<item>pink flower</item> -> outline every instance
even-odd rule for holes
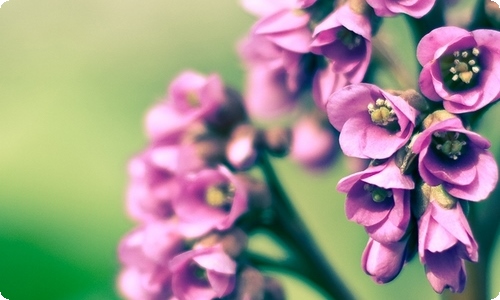
[[[377,15],[383,17],[389,17],[394,16],[399,13],[403,13],[411,16],[415,18],[420,18],[425,15],[431,10],[434,5],[436,0],[413,0],[409,1],[405,0],[367,0],[366,2],[372,7]]]
[[[400,97],[391,95],[374,85],[361,83],[361,84],[350,85],[332,94],[328,100],[326,108],[330,123],[340,132],[339,142],[343,152],[348,156],[363,158],[381,159],[389,157],[406,144],[412,135],[415,124],[415,120],[418,112]]]
[[[418,221],[418,250],[421,262],[425,265],[427,277],[433,288],[436,292],[441,293],[445,288],[449,288],[453,292],[461,292],[465,285],[466,278],[464,264],[463,260],[465,259],[476,262],[478,259],[478,246],[472,235],[469,225],[458,202],[452,209],[444,209],[432,199],[425,212]]]
[[[345,208],[348,219],[364,226],[371,238],[381,243],[391,243],[399,241],[405,235],[411,217],[410,206],[410,191],[415,186],[411,176],[401,174],[393,159],[391,159],[383,164],[370,167],[365,170],[346,177],[340,180],[337,186],[337,190],[341,192],[347,193]]]
[[[186,128],[195,122],[204,121],[208,120],[213,117],[225,99],[224,86],[218,75],[214,74],[207,77],[193,71],[183,71],[170,85],[165,100],[155,105],[148,113],[146,117],[146,130],[150,139],[154,141],[158,141],[175,137],[184,132]]]
[[[372,50],[371,39],[371,32],[372,30],[370,21],[366,16],[353,12],[347,4],[336,10],[315,27],[313,37],[314,39],[311,44],[311,52],[320,55],[324,55],[331,61],[334,72],[345,74],[351,83],[359,83],[363,78],[369,65]]]
[[[477,201],[485,199],[496,186],[498,179],[498,168],[495,160],[491,152],[487,150],[490,146],[489,141],[479,135],[464,128],[460,119],[456,117],[451,117],[442,121],[436,122],[422,132],[416,137],[412,146],[412,152],[419,154],[418,168],[420,175],[427,184],[434,186],[442,184],[445,190],[453,196],[462,199]]]
[[[233,291],[235,284],[236,264],[223,250],[218,244],[209,248],[200,248],[185,252],[173,258],[170,264],[170,269],[173,273],[172,278],[172,289],[174,294],[178,299],[183,300],[192,299],[207,300],[224,297]]]
[[[462,113],[475,111],[497,100],[500,96],[500,77],[497,72],[500,67],[500,46],[497,41],[500,40],[500,32],[492,30],[481,29],[470,32],[457,27],[448,26],[435,29],[423,37],[417,46],[417,58],[423,68],[419,78],[419,85],[423,94],[431,100],[436,101],[443,101],[444,108],[453,113]]]
[[[198,172],[189,173],[179,178],[179,189],[180,193],[172,200],[172,205],[179,222],[180,229],[186,237],[198,237],[208,232],[213,229],[222,230],[230,228],[239,216],[246,212],[247,208],[247,191],[245,185],[236,178],[226,167],[220,166],[216,169],[203,169]]]

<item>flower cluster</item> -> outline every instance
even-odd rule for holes
[[[171,83],[166,98],[157,104],[148,112],[145,123],[150,145],[130,161],[129,168],[130,182],[127,195],[127,208],[129,215],[141,224],[121,240],[119,248],[119,256],[123,266],[119,280],[120,290],[125,297],[131,299],[209,299],[227,297],[255,299],[259,294],[270,293],[274,295],[272,299],[280,299],[281,292],[279,287],[272,279],[265,277],[246,262],[243,255],[246,245],[247,236],[242,227],[241,217],[253,206],[258,206],[265,194],[263,183],[254,182],[248,175],[234,173],[227,167],[226,146],[236,143],[229,140],[232,135],[246,119],[241,101],[234,92],[227,90],[217,75],[206,76],[192,71],[184,71]],[[242,161],[232,155],[234,161]],[[258,198],[252,204],[252,198]]]
[[[348,86],[331,95],[327,103],[327,111],[330,122],[340,133],[339,143],[345,155],[371,160],[370,166],[364,170],[343,178],[337,185],[338,190],[347,194],[346,211],[348,219],[364,226],[370,237],[362,258],[363,269],[377,282],[383,283],[390,281],[396,277],[405,263],[418,251],[419,258],[424,265],[428,279],[435,291],[441,293],[446,287],[455,292],[462,292],[465,284],[464,260],[478,261],[478,247],[464,213],[468,206],[467,201],[480,201],[486,199],[496,186],[498,179],[498,167],[492,154],[488,149],[490,145],[489,141],[471,130],[467,122],[478,110],[500,98],[498,76],[490,69],[500,61],[500,47],[491,41],[500,38],[500,32],[489,30],[478,30],[470,32],[454,27],[440,27],[424,36],[417,47],[417,57],[423,67],[418,84],[425,97],[435,102],[430,102],[416,91],[384,91],[374,85],[362,83]]]
[[[119,243],[119,256],[123,266],[118,280],[120,290],[127,299],[284,299],[283,290],[277,281],[260,273],[262,266],[295,271],[314,282],[333,298],[354,299],[337,280],[301,222],[272,168],[267,156],[288,157],[308,170],[321,170],[331,166],[340,150],[354,162],[350,166],[354,173],[340,180],[336,189],[347,194],[345,208],[347,218],[363,226],[370,237],[362,256],[362,269],[378,283],[390,282],[399,274],[404,264],[417,254],[433,289],[440,294],[445,289],[461,293],[466,281],[464,261],[478,261],[478,247],[466,217],[470,202],[482,201],[490,195],[498,182],[498,169],[488,140],[472,130],[475,121],[489,106],[500,98],[500,43],[500,32],[489,29],[468,30],[449,26],[428,30],[417,45],[416,56],[422,67],[418,82],[419,90],[384,90],[375,85],[372,69],[380,68],[380,61],[373,63],[373,55],[383,62],[392,63],[375,38],[383,18],[403,13],[414,19],[425,17],[434,6],[436,0],[354,0],[342,1],[320,0],[241,0],[245,9],[259,18],[238,48],[247,72],[243,97],[223,84],[217,74],[206,76],[193,71],[184,71],[172,81],[164,99],[148,110],[145,123],[149,146],[130,160],[126,212],[140,224]],[[282,262],[257,255],[247,248],[247,239],[257,230],[270,232],[284,244],[289,257]],[[279,120],[280,127],[269,124]]]

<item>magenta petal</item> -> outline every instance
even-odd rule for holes
[[[455,197],[472,201],[480,201],[486,199],[495,188],[498,180],[498,168],[495,160],[492,154],[488,150],[478,154],[477,173],[477,178],[468,185],[463,186],[444,183],[443,185],[448,192]]]
[[[300,53],[307,53],[309,50],[309,46],[311,42],[311,35],[310,31],[306,28],[303,28],[292,31],[294,32],[281,32],[269,34],[267,36],[268,39],[279,46],[290,51]]]
[[[372,93],[373,86],[366,84],[355,84],[353,85],[349,85],[334,93],[328,98],[327,107],[327,112],[330,122],[338,131],[342,131],[345,122],[354,114],[361,112],[366,112],[368,115],[367,106],[374,97]]]
[[[422,93],[428,98],[433,101],[442,101],[442,98],[436,93],[434,85],[433,78],[431,74],[431,69],[432,65],[430,64],[426,64],[423,68],[420,74],[419,79],[419,86]]]
[[[308,23],[310,18],[307,13],[298,13],[294,10],[285,9],[278,12],[263,19],[255,25],[255,34],[273,34],[279,32],[284,32],[306,27]]]
[[[453,292],[462,292],[465,285],[466,276],[464,269],[465,268],[462,258],[461,260],[453,249],[445,252],[433,253],[426,251],[426,266],[425,266],[427,277],[433,288],[437,293],[442,293],[445,288],[449,288]]]
[[[435,58],[435,53],[444,45],[452,42],[456,39],[471,34],[467,30],[452,26],[448,26],[444,27],[437,28],[433,30],[422,38],[419,43],[417,47],[417,58],[420,64],[423,66]]]
[[[446,182],[462,185],[466,185],[472,182],[476,177],[477,172],[476,165],[477,161],[473,155],[468,155],[461,157],[456,161],[446,158],[438,157],[434,150],[429,150],[424,158],[422,162],[426,169],[436,177]]]
[[[372,122],[367,111],[365,117],[353,117],[345,123],[339,137],[339,143],[345,155],[360,158],[368,158],[381,159],[389,157],[405,144],[408,138],[401,138],[396,135],[390,135],[386,129],[375,125]]]
[[[223,297],[227,295],[233,291],[235,284],[235,278],[234,273],[230,275],[219,273],[209,270],[207,272],[207,277],[213,290],[217,296],[219,298]]]

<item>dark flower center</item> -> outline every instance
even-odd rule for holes
[[[210,206],[218,208],[222,208],[224,210],[230,210],[231,205],[235,194],[235,188],[233,184],[227,183],[220,183],[222,184],[213,185],[208,187],[205,192],[205,200]]]
[[[206,269],[203,268],[196,263],[195,262],[191,262],[188,267],[188,271],[190,275],[191,283],[198,285],[207,285],[208,283],[208,279]]]
[[[395,112],[392,107],[389,101],[382,99],[376,99],[375,104],[369,103],[367,107],[369,113],[371,117],[371,121],[375,124],[382,127],[395,132],[400,130],[399,126],[398,119]]]
[[[478,48],[474,48],[461,51],[456,51],[451,54],[443,56],[440,60],[440,66],[444,82],[451,91],[462,91],[474,87],[477,83],[481,68],[479,58],[480,52]]]
[[[466,136],[460,133],[456,132],[448,131],[450,132],[433,132],[433,143],[438,151],[443,154],[447,157],[456,160],[462,155],[464,150],[464,146],[467,144],[466,140]]]
[[[364,188],[364,190],[370,193],[373,201],[379,203],[384,201],[384,200],[393,196],[392,190],[386,189],[381,188],[377,186],[369,184],[365,184],[363,188]]]
[[[351,31],[344,27],[341,27],[337,33],[337,38],[342,41],[343,44],[350,50],[354,49],[360,45],[363,39],[363,37]]]

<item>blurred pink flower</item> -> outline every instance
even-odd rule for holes
[[[415,18],[420,18],[425,15],[431,10],[434,5],[436,0],[413,0],[409,1],[405,0],[365,0],[374,10],[376,15],[383,17],[389,17],[394,16],[399,13],[403,13],[411,16]]]

